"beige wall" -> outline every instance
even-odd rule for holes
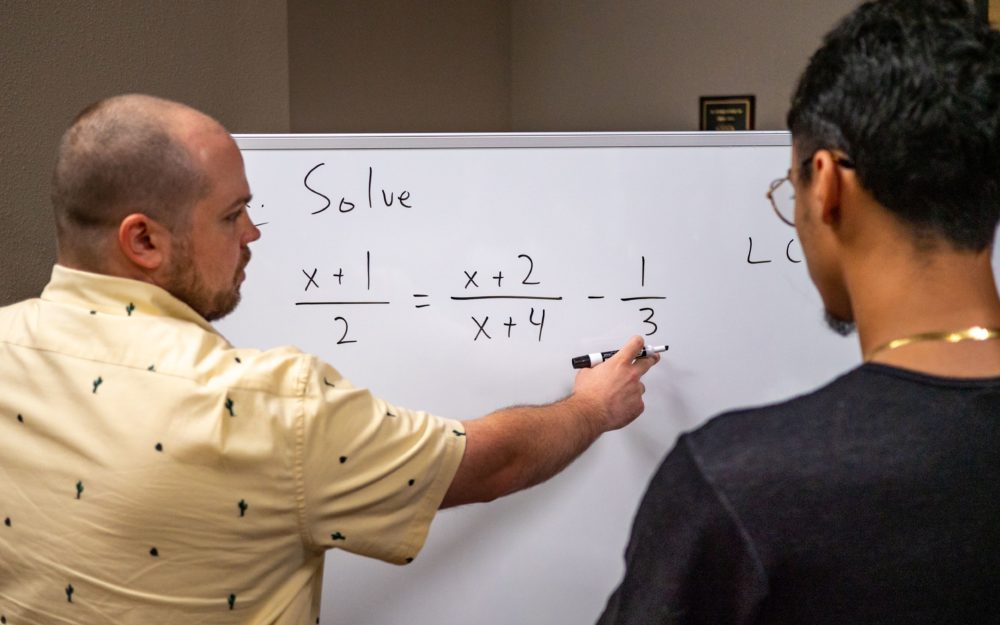
[[[504,131],[510,128],[510,0],[341,0],[337,1],[289,0],[289,44],[292,129],[297,132],[433,132]]]
[[[589,131],[698,130],[698,96],[756,94],[758,129],[784,129],[787,103],[797,77],[826,31],[858,4],[860,0],[826,0],[822,2],[794,2],[787,0],[626,0],[512,0],[512,129],[522,131]]]
[[[187,102],[215,116],[234,131],[289,131],[286,0],[217,0],[210,2],[187,0],[105,0],[77,1],[53,0],[0,0],[0,215],[0,305],[37,294],[46,281],[54,258],[54,231],[48,199],[51,168],[58,139],[73,115],[89,102],[116,93],[134,91],[147,92]]]

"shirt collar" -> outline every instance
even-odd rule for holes
[[[160,287],[146,282],[119,277],[76,270],[58,264],[53,267],[51,278],[41,295],[42,300],[71,305],[106,314],[125,316],[135,315],[169,317],[194,323],[208,331],[216,333],[211,324],[189,306]]]

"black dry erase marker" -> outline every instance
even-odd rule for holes
[[[618,350],[615,350],[575,357],[571,360],[573,368],[587,368],[592,367],[610,358],[616,354]],[[635,358],[641,358],[656,353],[664,352],[668,350],[669,346],[665,345],[658,346],[646,345],[638,354]]]

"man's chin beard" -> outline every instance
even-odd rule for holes
[[[234,299],[228,299],[220,308],[206,311],[198,311],[208,322],[213,322],[223,318],[235,310],[239,303],[241,298],[240,290],[236,290]]]
[[[162,286],[175,297],[185,303],[207,321],[212,322],[220,319],[231,313],[237,306],[241,298],[240,285],[235,283],[230,291],[213,293],[207,290],[204,285],[199,283],[194,273],[189,268],[180,271]]]
[[[840,336],[846,337],[852,334],[856,328],[855,322],[851,320],[845,320],[835,315],[828,310],[824,310],[824,314],[826,323],[831,330]]]
[[[207,305],[205,310],[197,310],[207,321],[212,322],[223,318],[228,315],[236,309],[241,300],[241,284],[236,280],[232,290],[224,293],[218,293],[207,302],[201,302]]]

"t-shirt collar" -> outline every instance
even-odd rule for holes
[[[146,282],[125,278],[76,270],[58,264],[53,267],[50,281],[41,294],[43,300],[76,306],[104,314],[131,316],[135,315],[168,317],[192,322],[209,331],[215,332],[211,324],[189,306],[160,287]]]

